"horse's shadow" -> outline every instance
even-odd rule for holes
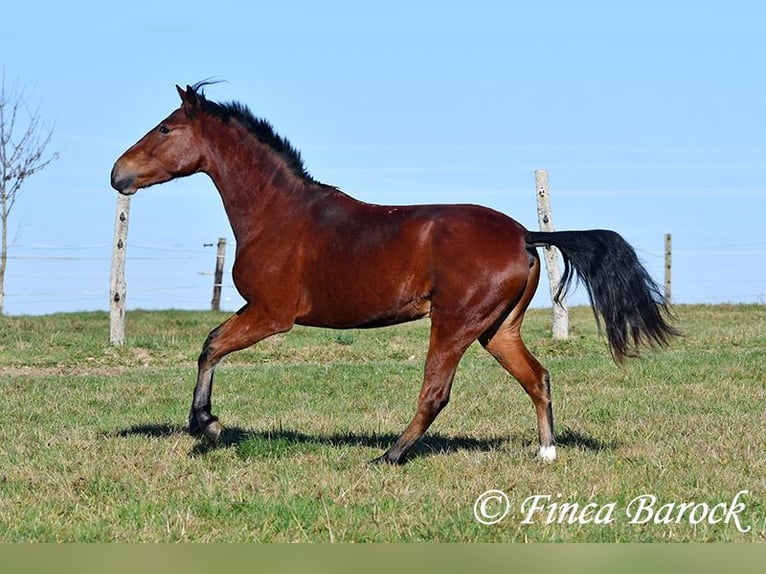
[[[213,445],[204,440],[199,440],[188,454],[192,456],[202,456],[211,451],[222,448],[237,448],[251,441],[271,443],[279,442],[298,446],[305,445],[307,449],[318,444],[335,448],[350,447],[365,447],[385,450],[395,442],[399,435],[388,432],[350,432],[326,434],[319,433],[307,434],[299,431],[281,428],[263,431],[247,430],[237,426],[224,428],[217,444]],[[408,456],[408,460],[440,454],[447,454],[463,451],[474,451],[487,452],[499,449],[509,444],[518,444],[525,448],[532,447],[534,442],[527,435],[479,438],[456,435],[445,435],[437,432],[427,434],[413,447]],[[611,450],[619,446],[613,442],[606,442],[567,427],[556,436],[556,444],[562,447],[593,451]],[[115,432],[113,436],[124,437],[137,435],[158,438],[167,437],[187,432],[183,426],[168,424],[140,424]]]

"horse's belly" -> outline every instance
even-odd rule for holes
[[[346,292],[340,289],[336,296],[315,298],[305,301],[301,312],[296,318],[296,323],[302,325],[333,328],[366,328],[387,326],[415,320],[429,316],[431,311],[431,303],[429,294],[405,297],[394,297],[383,291],[363,294]]]

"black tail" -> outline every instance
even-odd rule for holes
[[[559,249],[564,261],[564,273],[555,300],[568,290],[574,277],[573,269],[580,281],[585,285],[600,329],[603,321],[612,356],[618,363],[630,356],[638,356],[641,345],[666,346],[671,337],[678,335],[678,331],[667,322],[672,318],[660,289],[640,262],[633,248],[617,233],[607,230],[588,230],[590,231],[527,232],[526,241],[530,247],[536,247],[553,245]]]

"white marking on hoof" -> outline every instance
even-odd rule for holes
[[[556,448],[553,444],[549,446],[541,446],[539,450],[538,455],[542,460],[550,462],[555,460],[557,455],[556,452]]]

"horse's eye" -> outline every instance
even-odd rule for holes
[[[167,125],[163,124],[159,126],[159,132],[164,135],[168,134],[170,132],[170,128]]]

